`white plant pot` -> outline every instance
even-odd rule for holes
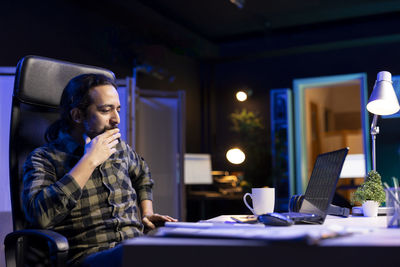
[[[362,203],[363,212],[364,216],[371,217],[375,217],[378,215],[378,211],[379,203],[375,201],[369,200]]]

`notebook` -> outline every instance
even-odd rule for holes
[[[328,213],[328,210],[333,198],[338,180],[349,148],[345,148],[338,150],[318,155],[316,160],[314,166],[299,212],[292,212],[283,213],[281,214],[291,219],[296,223],[314,223],[323,224]]]

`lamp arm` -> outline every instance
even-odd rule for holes
[[[373,120],[371,126],[371,135],[374,135],[379,134],[379,127],[377,125],[378,115],[376,114],[374,114]]]
[[[379,128],[377,125],[378,115],[376,114],[374,114],[373,120],[371,126],[371,130],[372,146],[372,166],[374,171],[376,171],[376,135],[379,134]]]

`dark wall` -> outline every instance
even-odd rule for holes
[[[267,36],[247,41],[235,42],[224,44],[221,48],[222,57],[219,62],[214,62],[215,76],[215,83],[212,89],[215,100],[214,120],[212,132],[213,137],[212,144],[215,160],[214,167],[224,169],[234,168],[221,160],[224,152],[232,143],[234,135],[229,129],[230,125],[227,118],[231,112],[244,106],[233,98],[236,90],[243,87],[252,88],[253,94],[247,104],[247,108],[261,113],[267,126],[269,125],[269,90],[273,88],[292,88],[293,79],[356,73],[367,73],[369,93],[371,92],[377,73],[382,70],[390,71],[394,75],[400,75],[400,55],[399,51],[400,39],[398,34],[400,25],[400,19],[397,17],[379,18],[362,21],[350,21],[340,24],[332,24],[311,28],[288,29],[280,32],[272,32]],[[398,123],[392,120],[382,125],[382,132],[378,137],[378,154],[387,164],[398,169],[399,163],[400,140],[397,133]],[[391,138],[385,139],[386,134],[396,135],[395,141]],[[383,162],[378,170],[385,173]],[[390,149],[394,156],[384,152]],[[265,167],[269,166],[267,157]]]
[[[176,54],[165,48],[158,46],[153,48],[154,54],[158,54],[157,61],[157,68],[153,72],[147,73],[140,71],[137,76],[137,86],[141,89],[146,89],[170,91],[182,90],[185,91],[186,97],[186,151],[192,153],[199,153],[203,152],[201,146],[201,129],[202,125],[201,121],[202,115],[201,85],[200,70],[199,64],[197,60],[187,56]]]
[[[236,40],[217,45],[201,38],[134,1],[128,5],[123,1],[31,1],[5,2],[0,9],[1,35],[0,66],[15,66],[19,59],[28,54],[33,54],[108,68],[114,71],[119,78],[131,76],[133,67],[146,64],[165,71],[162,77],[139,72],[137,84],[140,88],[166,90],[186,90],[187,127],[186,134],[188,152],[212,152],[214,169],[229,170],[240,170],[240,167],[229,165],[225,159],[226,149],[238,139],[230,129],[229,114],[244,107],[259,112],[266,127],[266,139],[269,140],[269,89],[274,88],[291,88],[293,79],[362,72],[368,73],[368,89],[372,88],[377,72],[387,70],[394,74],[400,74],[400,56],[398,52],[400,43],[400,20],[398,14],[287,29],[267,30],[261,35],[244,41]],[[246,103],[238,103],[233,96],[238,88],[250,88],[254,93]],[[386,140],[383,135],[392,131],[396,123],[383,127],[378,141]],[[269,151],[268,141],[265,149]]]
[[[44,1],[40,2],[30,1],[15,1],[2,3],[0,10],[1,35],[0,50],[0,66],[15,66],[19,59],[27,55],[37,55],[79,63],[98,66],[110,69],[120,78],[133,75],[133,67],[143,65],[150,66],[162,75],[153,75],[156,73],[139,73],[137,83],[140,88],[162,90],[186,90],[187,138],[187,143],[186,147],[188,152],[202,152],[200,139],[201,125],[200,75],[198,68],[198,58],[215,53],[216,49],[212,44],[168,20],[133,0],[126,6],[124,1]]]
[[[114,30],[113,26],[107,24],[107,19],[99,18],[96,13],[91,11],[86,8],[77,8],[76,3],[72,2],[69,4],[63,2],[39,4],[31,1],[27,1],[17,2],[2,4],[1,12],[0,16],[2,25],[1,30],[2,34],[1,53],[1,64],[8,66],[15,66],[19,59],[28,54],[34,54],[82,63],[107,67],[113,69],[116,74],[123,75],[130,74],[131,64],[127,64],[118,58],[117,54],[114,50],[114,45],[112,39],[112,35]],[[126,66],[127,70],[122,71]]]

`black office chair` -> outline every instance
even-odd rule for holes
[[[44,144],[44,133],[48,126],[59,117],[58,108],[63,89],[71,78],[84,73],[101,73],[115,80],[114,74],[110,71],[105,69],[35,56],[28,56],[19,61],[16,72],[12,103],[9,150],[10,185],[12,206],[13,224],[14,232],[7,235],[4,242],[7,266],[62,266],[66,265],[69,245],[66,238],[58,233],[49,230],[27,229],[28,225],[25,219],[22,207],[21,195],[22,187],[22,168],[28,154],[36,148]]]

